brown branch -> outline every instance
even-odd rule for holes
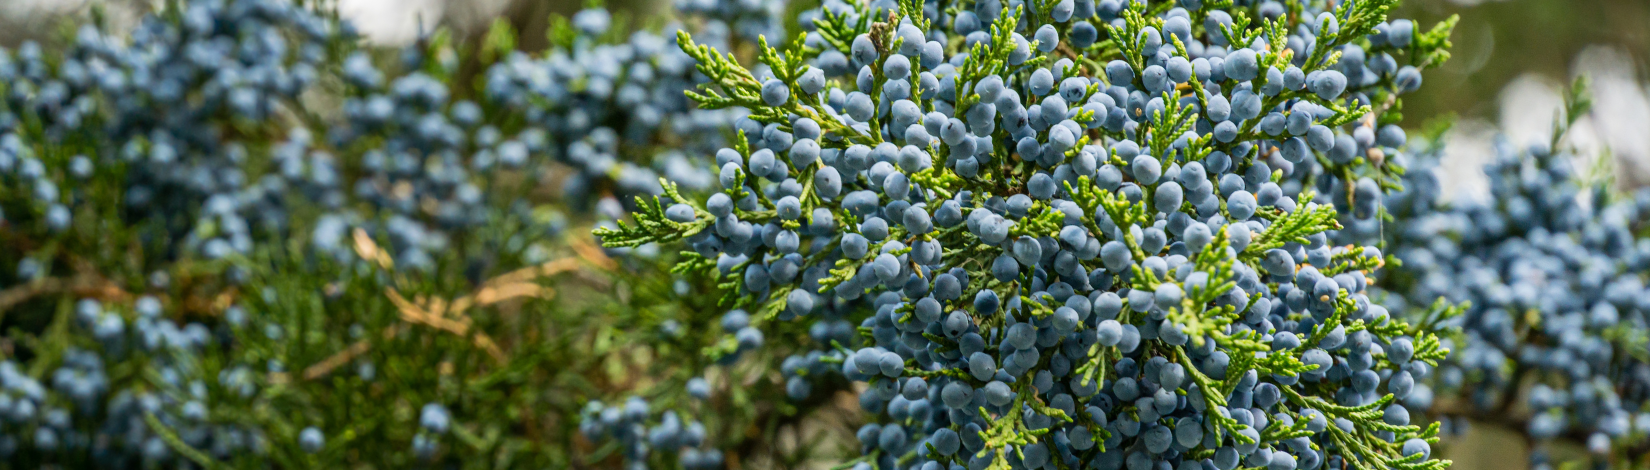
[[[63,293],[71,293],[81,297],[91,297],[103,300],[118,300],[130,297],[130,295],[118,286],[101,277],[90,274],[79,274],[67,279],[59,278],[44,278],[0,291],[0,315],[18,305],[40,295]]]
[[[303,376],[305,380],[314,380],[324,376],[336,369],[348,363],[371,349],[371,342],[364,339],[359,340],[343,350],[318,363],[312,365],[304,370]],[[396,325],[383,329],[383,339],[393,339],[397,333]]]
[[[590,241],[581,238],[581,239],[570,244],[573,250],[582,258],[587,262],[593,265],[604,269],[611,270],[617,268],[616,263]]]
[[[386,288],[386,296],[399,310],[404,320],[413,323],[420,323],[461,336],[468,335],[471,325],[468,319],[457,321],[434,315],[404,298],[394,288]],[[505,362],[505,355],[487,334],[478,332],[472,337],[477,346],[482,348],[498,362]]]
[[[497,285],[524,282],[540,277],[546,277],[574,270],[578,267],[578,259],[564,258],[534,266],[518,269],[498,276],[488,281],[486,285]],[[604,255],[603,260],[610,262]]]
[[[6,311],[17,304],[24,302],[36,295],[61,291],[66,283],[62,280],[57,278],[46,278],[37,280],[31,283],[10,288],[0,292],[0,312]]]
[[[366,340],[359,340],[343,350],[318,363],[312,365],[304,370],[303,376],[305,380],[314,380],[325,375],[351,361],[356,357],[369,351],[372,344]]]
[[[533,283],[538,278],[576,270],[581,259],[591,264],[612,269],[614,262],[587,242],[572,244],[581,258],[567,258],[515,270],[488,280],[475,293],[448,301],[442,298],[419,295],[411,302],[392,287],[385,290],[386,297],[395,305],[404,321],[426,325],[462,336],[468,335],[473,322],[465,313],[472,307],[490,305],[521,297],[550,298],[555,294],[554,289]],[[303,376],[305,380],[313,380],[324,376],[371,350],[371,341],[359,340],[344,349],[305,369]],[[376,264],[385,269],[393,269],[393,261],[371,238],[364,230],[358,228],[353,233],[354,249],[359,256]],[[500,347],[487,334],[477,332],[471,340],[500,363],[507,359]],[[391,339],[397,334],[394,326],[384,329],[384,339]]]
[[[360,257],[366,260],[371,261],[383,268],[388,269],[393,269],[394,265],[393,259],[385,252],[379,249],[376,244],[364,229],[356,228],[353,233],[353,239],[355,246],[355,250]]]

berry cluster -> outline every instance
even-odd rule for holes
[[[589,403],[581,415],[580,430],[588,439],[599,440],[609,436],[620,441],[623,455],[633,461],[643,461],[653,449],[677,453],[679,466],[689,470],[705,470],[723,468],[724,456],[718,448],[699,449],[705,442],[706,429],[702,423],[691,421],[686,423],[673,411],[663,411],[656,425],[649,427],[645,424],[653,414],[646,400],[639,397],[631,397],[622,405],[605,406],[596,400]]]
[[[0,457],[15,462],[50,460],[71,461],[80,460],[105,468],[138,468],[181,464],[200,457],[179,452],[202,452],[220,461],[254,461],[268,449],[264,432],[256,427],[209,420],[208,409],[216,403],[237,403],[257,393],[250,370],[242,366],[217,371],[215,389],[230,396],[215,396],[209,391],[203,353],[225,346],[225,338],[199,323],[181,323],[165,318],[164,306],[156,297],[144,296],[134,303],[132,324],[126,324],[126,312],[111,311],[95,300],[81,300],[73,307],[74,335],[87,340],[87,344],[67,344],[52,352],[62,357],[45,381],[38,380],[12,360],[0,361]],[[127,387],[134,366],[155,378],[145,387]]]
[[[1584,180],[1558,145],[1498,146],[1488,201],[1442,202],[1432,168],[1438,146],[1397,126],[1402,96],[1421,87],[1421,71],[1446,60],[1451,19],[1430,30],[1386,17],[1397,1],[825,0],[786,31],[790,3],[675,1],[679,21],[634,30],[603,8],[552,21],[547,53],[516,52],[509,27],[497,26],[474,50],[439,31],[398,52],[366,48],[330,13],[278,0],[201,0],[166,5],[122,38],[91,22],[53,51],[33,43],[0,54],[0,353],[0,457],[13,466],[181,467],[442,466],[487,462],[557,468],[589,463],[710,469],[762,461],[750,451],[852,391],[862,411],[847,468],[1444,469],[1432,447],[1465,416],[1515,424],[1537,441],[1580,441],[1600,464],[1636,463],[1650,446],[1650,291],[1649,192],[1626,197]],[[565,210],[596,221],[605,252],[565,233]],[[1552,467],[1544,445],[1531,463]]]
[[[787,389],[796,399],[823,366],[866,385],[859,404],[878,418],[860,430],[861,465],[882,468],[965,466],[1144,468],[1266,466],[1277,470],[1345,466],[1437,468],[1448,464],[1429,457],[1438,427],[1415,425],[1401,402],[1447,353],[1436,336],[1390,315],[1367,297],[1368,274],[1384,262],[1375,247],[1330,247],[1327,232],[1339,228],[1334,206],[1298,183],[1286,192],[1279,182],[1339,180],[1356,217],[1373,218],[1380,194],[1403,170],[1382,155],[1404,139],[1395,126],[1375,140],[1373,109],[1420,84],[1417,70],[1439,58],[1443,34],[1416,36],[1409,22],[1383,22],[1391,3],[1351,2],[1320,12],[1298,5],[1148,7],[1142,2],[981,2],[951,10],[879,1],[858,7],[829,1],[811,20],[812,33],[778,49],[762,44],[755,72],[682,33],[678,40],[712,84],[689,94],[705,107],[749,109],[734,145],[715,152],[721,191],[697,199],[664,180],[664,195],[639,201],[633,223],[596,231],[609,247],[681,242],[693,249],[683,270],[723,280],[730,312],[723,358],[747,349],[746,339],[789,322],[808,321],[817,352],[787,358]],[[838,326],[858,322],[858,338]],[[946,24],[964,40],[947,41]],[[1411,60],[1401,69],[1393,53]]]
[[[0,206],[0,238],[8,248],[0,258],[7,295],[3,307],[10,331],[36,329],[42,310],[51,324],[24,350],[0,363],[0,454],[17,465],[77,462],[105,468],[176,466],[208,460],[253,462],[265,455],[267,435],[258,425],[209,417],[215,406],[240,406],[260,389],[250,368],[219,363],[216,355],[233,343],[225,331],[182,319],[176,299],[127,293],[107,277],[122,278],[140,290],[162,293],[172,288],[173,263],[190,259],[216,263],[251,254],[262,238],[290,228],[279,177],[254,181],[264,170],[253,163],[265,124],[281,118],[318,80],[337,46],[355,37],[349,26],[286,1],[200,1],[140,20],[130,34],[120,38],[91,23],[80,27],[59,54],[28,42],[13,52],[0,50]],[[247,269],[218,265],[213,274],[230,283],[246,281]],[[70,292],[57,303],[29,298],[50,291]],[[246,322],[244,310],[232,307],[222,311],[229,322]]]
[[[448,84],[420,70],[387,80],[364,52],[357,52],[344,61],[343,76],[360,94],[343,102],[346,122],[334,127],[327,138],[341,150],[360,157],[348,180],[344,177],[310,178],[303,183],[324,186],[323,191],[335,195],[330,206],[338,212],[328,215],[339,224],[319,224],[314,237],[321,248],[345,253],[342,236],[348,220],[383,220],[382,227],[391,239],[397,265],[428,270],[434,267],[432,253],[453,245],[452,233],[481,226],[500,216],[497,209],[515,199],[508,189],[482,187],[498,173],[531,168],[530,155],[545,152],[549,144],[545,131],[530,127],[510,136],[486,121],[482,108],[472,101],[451,99]],[[289,175],[299,180],[305,162],[324,162],[332,160],[328,147],[314,145],[300,134],[277,149],[276,156],[300,173]],[[354,211],[362,201],[375,210],[361,214]],[[324,167],[316,165],[309,168],[312,175]],[[418,59],[422,55],[415,50],[407,55]]]
[[[112,468],[268,463],[297,468],[340,459],[402,463],[463,457],[449,442],[505,422],[458,421],[466,413],[498,417],[504,408],[543,409],[537,395],[518,393],[457,406],[454,391],[433,385],[453,372],[426,367],[463,354],[491,354],[500,360],[547,361],[548,352],[506,357],[494,344],[451,340],[484,333],[443,330],[410,331],[398,299],[458,298],[492,286],[490,277],[550,262],[567,221],[537,193],[552,156],[585,144],[617,157],[620,139],[637,139],[621,155],[662,170],[624,173],[624,194],[656,194],[658,174],[709,185],[713,176],[682,158],[631,157],[658,145],[720,140],[719,134],[690,126],[728,122],[723,113],[696,111],[674,131],[646,115],[690,116],[682,91],[692,83],[690,61],[658,37],[634,36],[646,59],[626,60],[609,97],[570,105],[560,100],[499,101],[457,78],[463,46],[436,34],[395,54],[361,47],[349,26],[326,12],[275,0],[206,0],[173,4],[141,19],[129,39],[88,24],[60,51],[29,44],[0,53],[0,246],[0,309],[5,319],[6,369],[0,448],[17,465],[74,464],[81,455]],[[501,298],[547,311],[546,323],[584,312],[534,300],[553,290],[519,290]],[[602,124],[575,138],[560,133],[572,114],[601,112]],[[559,87],[595,86],[588,75],[557,77]],[[419,426],[362,429],[357,422],[417,421]],[[543,72],[567,72],[560,62],[518,59]],[[645,78],[653,66],[666,67],[678,63],[670,78]],[[601,34],[594,31],[573,36],[587,52]],[[589,372],[572,367],[550,375],[552,381]],[[471,311],[495,308],[496,297],[471,303]],[[510,435],[510,449],[527,449],[524,436]],[[572,418],[581,403],[550,410]],[[539,454],[535,460],[553,467],[560,456]],[[551,331],[544,326],[516,323],[507,328]],[[476,328],[505,329],[486,316]],[[502,60],[482,64],[505,70],[517,62]],[[363,413],[361,401],[391,403]]]
[[[745,41],[754,42],[763,37],[785,37],[785,14],[789,4],[788,0],[743,0],[727,1],[705,0],[674,0],[673,5],[678,13],[701,18],[704,23],[700,28],[707,41],[725,40],[730,32]]]
[[[624,42],[608,44],[599,39],[610,34],[612,19],[604,9],[586,9],[573,16],[572,23],[578,34],[568,43],[559,45],[538,59],[515,51],[486,70],[484,94],[490,102],[523,113],[534,130],[548,131],[552,148],[533,150],[534,154],[548,153],[576,170],[563,185],[563,191],[575,205],[587,204],[591,194],[615,194],[628,201],[631,196],[659,194],[658,180],[661,176],[696,190],[706,190],[714,183],[714,176],[688,157],[721,144],[720,130],[736,117],[729,111],[695,109],[683,93],[699,83],[692,68],[692,59],[673,46],[659,33],[637,30]],[[666,34],[680,30],[680,25],[672,24],[663,28]]]
[[[1632,198],[1612,194],[1601,185],[1584,181],[1570,153],[1547,143],[1519,147],[1504,139],[1495,144],[1496,153],[1483,169],[1489,180],[1490,198],[1442,202],[1438,176],[1424,168],[1407,177],[1408,190],[1389,196],[1395,223],[1386,232],[1390,249],[1402,264],[1384,284],[1399,312],[1461,331],[1456,349],[1431,380],[1440,393],[1458,398],[1459,406],[1434,410],[1440,414],[1473,416],[1518,427],[1539,443],[1565,439],[1585,445],[1600,462],[1641,455],[1650,433],[1650,360],[1642,353],[1650,331],[1650,294],[1644,286],[1650,269],[1650,239],[1642,235],[1650,208],[1650,192],[1642,191]],[[1533,465],[1551,469],[1544,448],[1531,455]],[[1445,303],[1433,304],[1436,298],[1454,305],[1455,319],[1438,315]]]
[[[280,187],[251,181],[245,136],[252,127],[279,116],[284,108],[313,86],[335,43],[355,36],[349,28],[285,1],[196,2],[178,10],[176,18],[145,17],[127,39],[112,37],[93,25],[83,25],[63,55],[50,57],[35,43],[26,43],[13,54],[0,50],[0,89],[5,90],[5,107],[0,112],[0,172],[33,196],[8,216],[16,220],[43,219],[44,236],[63,233],[108,213],[121,214],[129,224],[146,226],[155,242],[144,243],[159,260],[172,259],[181,249],[215,259],[251,251],[255,227],[286,228],[286,218],[277,200]],[[98,194],[82,188],[111,182],[114,194]],[[108,208],[109,199],[122,203]]]

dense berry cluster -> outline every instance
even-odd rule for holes
[[[429,377],[452,375],[452,370],[427,367],[461,354],[504,354],[490,343],[458,341],[456,345],[355,357],[363,346],[440,343],[458,321],[425,320],[447,331],[409,333],[405,308],[386,301],[386,289],[425,305],[426,298],[460,298],[498,274],[547,262],[566,222],[536,192],[545,185],[537,177],[566,147],[600,147],[617,159],[619,139],[636,139],[621,158],[659,163],[660,173],[608,172],[643,185],[618,189],[623,194],[656,194],[658,174],[709,185],[713,176],[679,157],[653,159],[654,145],[720,140],[720,134],[690,127],[728,122],[723,113],[704,112],[662,131],[659,117],[689,116],[682,92],[691,82],[691,62],[659,37],[634,36],[644,60],[624,60],[611,94],[571,105],[562,95],[502,102],[457,80],[459,46],[431,36],[393,55],[359,47],[349,27],[324,12],[278,0],[182,1],[142,18],[129,39],[89,24],[59,51],[30,43],[0,56],[0,244],[0,308],[6,332],[0,450],[17,465],[76,462],[80,455],[112,468],[273,462],[294,468],[342,458],[345,446],[364,454],[350,459],[385,462],[429,461],[460,452],[446,444],[457,436],[450,390],[438,391]],[[376,422],[417,421],[416,428],[356,429],[362,399],[393,403],[370,411]],[[457,408],[492,417],[505,406],[537,410],[525,393]],[[560,125],[586,112],[610,113],[575,139]],[[548,291],[519,290],[472,303],[471,310]],[[558,87],[594,87],[592,76],[558,76]],[[566,64],[523,58],[540,72],[567,73]],[[600,30],[573,37],[585,49],[597,43]],[[677,64],[667,78],[646,78],[673,59]],[[347,365],[347,379],[318,380]],[[471,430],[508,424],[466,422]],[[417,370],[399,368],[403,360],[423,363]],[[547,360],[540,352],[521,360]]]
[[[123,204],[91,210],[118,211],[134,225],[146,225],[156,241],[145,243],[167,259],[180,249],[214,258],[251,251],[255,226],[283,229],[288,221],[278,202],[279,185],[260,185],[249,170],[246,129],[279,116],[281,108],[309,89],[316,81],[333,43],[354,36],[346,27],[285,1],[192,2],[173,18],[146,16],[128,38],[111,37],[92,25],[81,26],[67,52],[49,57],[37,43],[26,43],[14,53],[0,51],[0,89],[5,90],[5,107],[0,110],[0,172],[20,186],[32,188],[30,201],[9,215],[16,220],[44,219],[38,226],[56,234],[70,230],[87,210],[111,199]],[[114,194],[96,194],[84,189],[89,183],[118,182]]]
[[[348,27],[285,1],[198,2],[178,7],[171,16],[146,15],[125,38],[90,24],[80,27],[62,53],[50,53],[34,42],[0,54],[0,195],[0,235],[8,248],[0,260],[6,285],[7,328],[32,328],[29,313],[42,305],[26,302],[30,290],[52,290],[71,270],[79,273],[68,292],[89,292],[88,297],[41,309],[60,312],[42,343],[32,343],[21,359],[9,357],[0,366],[0,453],[12,463],[77,462],[108,468],[175,467],[195,458],[254,461],[266,450],[264,431],[256,426],[208,418],[211,407],[248,398],[256,391],[251,369],[217,364],[211,357],[231,343],[226,335],[168,313],[179,306],[149,295],[131,296],[88,281],[130,275],[140,287],[163,293],[172,287],[169,263],[180,258],[219,260],[250,254],[263,234],[287,230],[290,220],[281,201],[282,181],[252,180],[264,171],[252,163],[250,147],[263,143],[255,134],[316,83],[335,45],[354,36]],[[89,268],[101,252],[126,249],[118,263]],[[228,269],[229,282],[245,281],[246,270]],[[105,304],[96,297],[122,297],[122,302]],[[239,308],[227,316],[244,322]]]
[[[1644,453],[1650,428],[1648,193],[1626,198],[1584,183],[1555,145],[1497,148],[1489,201],[1441,202],[1429,138],[1407,143],[1399,97],[1421,86],[1421,71],[1446,59],[1450,21],[1428,31],[1386,16],[1396,1],[826,0],[787,29],[788,1],[675,1],[676,22],[634,30],[605,9],[588,8],[552,25],[545,54],[517,52],[507,26],[490,33],[474,54],[442,32],[397,52],[362,47],[349,26],[314,6],[275,0],[203,0],[166,5],[122,38],[93,21],[53,50],[29,43],[0,59],[0,407],[0,466],[319,468],[338,461],[379,467],[476,465],[567,467],[586,463],[714,469],[763,462],[750,451],[853,389],[861,411],[846,468],[1187,470],[1442,469],[1432,417],[1464,415],[1512,421],[1539,441],[1574,439],[1611,464]],[[592,205],[606,253],[564,233],[560,207],[584,216]],[[551,286],[548,278],[577,270],[582,278]]]
[[[572,15],[569,35],[540,58],[511,50],[483,72],[480,102],[452,98],[450,79],[454,66],[419,43],[400,54],[405,75],[391,77],[363,50],[344,59],[341,76],[355,88],[343,108],[348,121],[328,131],[329,146],[360,158],[360,174],[352,181],[327,180],[308,182],[333,185],[324,191],[349,193],[320,201],[366,201],[381,212],[364,214],[347,210],[327,216],[315,235],[318,242],[342,253],[341,236],[351,225],[379,226],[391,237],[399,265],[430,269],[435,257],[429,254],[455,244],[454,231],[473,230],[502,218],[527,220],[522,202],[534,187],[484,188],[502,173],[537,175],[559,162],[574,170],[557,181],[565,200],[577,208],[658,193],[661,175],[690,189],[709,189],[715,176],[688,157],[716,147],[722,140],[721,129],[734,119],[733,111],[696,109],[682,93],[703,80],[692,69],[692,59],[661,36],[680,30],[679,24],[666,25],[661,32],[637,30],[622,42],[608,43],[618,26],[607,9],[591,8]],[[305,154],[307,139],[299,137],[288,144],[290,155]],[[332,158],[324,149],[310,150],[311,160]]]
[[[1447,58],[1439,31],[1421,32],[1409,19],[1377,24],[1365,39],[1318,50],[1319,36],[1337,36],[1343,18],[1286,2],[1265,1],[1230,10],[1196,11],[1200,36],[1192,37],[1194,15],[1184,8],[1168,9],[1160,26],[1140,30],[1138,59],[1090,63],[1097,82],[1102,74],[1107,84],[1083,102],[1071,101],[1085,80],[1057,80],[1073,59],[1057,59],[1048,76],[1032,78],[1039,87],[1060,90],[1062,110],[1082,108],[1097,114],[1083,127],[1130,134],[1167,105],[1161,93],[1207,83],[1207,89],[1181,95],[1177,100],[1204,114],[1194,129],[1199,135],[1212,134],[1221,144],[1234,143],[1236,152],[1219,151],[1211,157],[1216,169],[1256,148],[1257,173],[1282,172],[1284,193],[1297,195],[1303,182],[1317,182],[1319,193],[1333,195],[1338,209],[1368,220],[1373,214],[1383,188],[1392,188],[1399,175],[1383,162],[1405,143],[1403,129],[1360,110],[1363,105],[1386,111],[1400,94],[1416,90],[1421,84],[1420,69]],[[962,36],[965,48],[992,41],[990,21],[1019,3],[983,1],[950,14],[924,10],[935,29],[926,33],[912,27],[899,30],[906,50],[928,72],[916,74],[916,86],[941,94],[942,103],[955,104],[955,74],[969,53],[941,56],[950,37]],[[1107,46],[1100,34],[1126,26],[1126,1],[1053,2],[1046,13],[1052,24],[1013,33],[1018,60],[1051,51],[1084,51]],[[897,8],[892,1],[873,2],[866,16],[841,1],[829,1],[803,27],[823,33],[807,37],[808,46],[825,49],[814,63],[829,76],[855,80],[862,87],[872,74],[860,56],[874,44],[832,32],[877,18]],[[1041,109],[1043,102],[1000,103],[996,100],[1020,101],[1021,97],[987,94],[973,116],[959,115],[973,130],[1017,105],[1029,111]],[[1233,46],[1225,31],[1243,32],[1251,22],[1284,20],[1276,34],[1242,36],[1250,50]],[[844,113],[870,102],[849,92],[830,103]],[[1267,64],[1265,50],[1286,49],[1294,53],[1288,60]],[[1334,64],[1308,75],[1303,68],[1309,61],[1320,62],[1335,54]],[[1355,175],[1346,171],[1368,161],[1376,170]],[[1271,99],[1288,91],[1296,97],[1284,106]],[[1036,53],[1029,49],[1029,40],[1039,44]],[[1410,63],[1402,64],[1395,58],[1408,55]],[[1237,180],[1217,184],[1223,191]],[[902,87],[882,91],[899,95]],[[1137,81],[1141,87],[1116,86]],[[1282,43],[1267,43],[1280,35]],[[961,172],[974,171],[966,163]]]
[[[1571,154],[1546,144],[1518,146],[1501,139],[1484,171],[1489,180],[1489,198],[1460,198],[1443,203],[1437,174],[1422,170],[1407,178],[1408,190],[1391,196],[1395,224],[1387,230],[1392,252],[1404,264],[1387,283],[1397,306],[1408,304],[1418,318],[1438,311],[1424,308],[1438,298],[1461,306],[1461,317],[1441,321],[1440,326],[1460,328],[1462,333],[1450,358],[1438,368],[1433,384],[1459,399],[1460,407],[1436,411],[1513,422],[1540,443],[1565,438],[1585,445],[1599,460],[1642,453],[1650,427],[1650,360],[1642,352],[1650,333],[1650,293],[1644,288],[1650,268],[1650,239],[1641,235],[1650,210],[1650,192],[1640,192],[1635,199],[1612,195],[1601,186],[1584,182]],[[1544,450],[1532,454],[1532,464],[1548,465]]]
[[[706,441],[706,430],[703,424],[696,421],[684,421],[673,411],[665,411],[659,414],[656,425],[646,426],[655,414],[644,399],[632,396],[622,405],[605,406],[598,401],[589,402],[581,417],[580,430],[588,439],[599,440],[610,437],[620,442],[622,454],[632,462],[643,462],[653,450],[676,453],[680,467],[690,470],[698,470],[722,468],[725,462],[722,451],[714,448],[699,449]]]
[[[485,94],[492,103],[522,111],[533,128],[548,131],[553,148],[532,153],[547,152],[576,170],[563,185],[563,191],[576,204],[587,204],[591,195],[614,194],[627,201],[633,196],[658,194],[661,176],[698,191],[710,188],[715,177],[689,156],[700,154],[721,144],[723,128],[736,117],[729,111],[696,109],[683,93],[700,83],[692,67],[692,59],[665,39],[682,27],[676,24],[667,25],[662,32],[636,31],[623,42],[608,44],[600,41],[614,25],[606,9],[586,9],[571,17],[578,34],[568,43],[559,45],[538,59],[519,52],[511,54],[485,71]]]
[[[707,40],[713,41],[727,37],[730,33],[746,41],[754,42],[763,37],[785,37],[785,14],[789,4],[789,0],[741,0],[727,1],[705,0],[674,0],[673,5],[678,13],[700,18],[704,21],[701,29]]]
[[[268,449],[262,429],[209,420],[208,409],[218,400],[208,392],[202,352],[225,346],[225,339],[198,322],[185,324],[166,319],[162,303],[153,296],[139,297],[130,313],[106,310],[97,300],[81,300],[74,306],[74,336],[87,339],[87,344],[68,344],[54,353],[62,355],[58,365],[41,381],[11,360],[0,361],[0,456],[12,462],[85,460],[102,468],[141,468],[180,465],[187,461],[170,441],[180,442],[220,460],[254,461]],[[233,395],[225,401],[234,402],[251,397],[257,391],[250,370],[242,367],[220,370],[215,387]],[[150,388],[128,387],[133,365],[154,377]],[[127,315],[134,318],[128,326]]]
[[[818,352],[786,359],[787,390],[799,399],[822,368],[868,385],[858,401],[879,418],[859,431],[863,465],[881,468],[1007,464],[1017,469],[1086,465],[1110,469],[1264,466],[1277,470],[1355,465],[1423,469],[1446,464],[1429,458],[1436,428],[1410,423],[1410,410],[1399,403],[1446,353],[1434,335],[1392,317],[1365,295],[1370,272],[1383,264],[1379,249],[1329,246],[1326,231],[1339,228],[1334,207],[1297,183],[1287,193],[1279,182],[1308,168],[1344,193],[1357,218],[1374,217],[1384,182],[1402,173],[1383,153],[1402,144],[1403,131],[1387,126],[1377,140],[1372,109],[1419,85],[1418,67],[1439,56],[1440,39],[1416,37],[1409,22],[1384,23],[1389,3],[1348,3],[1321,13],[1272,2],[1245,8],[1151,7],[1135,2],[984,2],[944,12],[914,4],[827,5],[811,19],[815,34],[778,50],[763,45],[755,73],[684,34],[679,41],[714,85],[690,94],[706,107],[750,109],[735,145],[715,152],[721,190],[704,199],[685,196],[667,181],[663,197],[640,201],[634,224],[596,232],[612,247],[681,240],[693,250],[690,270],[725,280],[726,303],[753,309],[731,311],[721,325],[733,338],[715,353],[734,355],[778,322],[809,321]],[[1392,53],[1414,62],[1400,70]]]
[[[488,191],[483,188],[498,172],[530,168],[529,156],[546,151],[549,139],[543,129],[529,128],[510,136],[486,121],[482,107],[471,101],[451,99],[448,84],[417,68],[401,77],[386,78],[365,52],[357,52],[344,61],[343,77],[360,92],[343,103],[347,120],[329,131],[328,139],[347,154],[360,156],[352,180],[342,175],[301,181],[335,197],[320,200],[340,212],[328,215],[329,223],[318,225],[314,238],[321,248],[347,252],[344,234],[351,219],[383,220],[383,227],[390,237],[398,266],[433,269],[434,252],[448,248],[453,232],[480,227],[515,198],[506,191]],[[301,132],[276,149],[277,160],[301,173],[307,165],[311,174],[325,172],[333,157],[324,143],[313,143]],[[425,58],[423,52],[415,47],[403,55],[415,66]],[[369,203],[378,215],[353,213],[356,201]]]

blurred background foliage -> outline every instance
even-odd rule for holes
[[[1457,13],[1462,17],[1454,36],[1453,58],[1427,77],[1427,86],[1406,101],[1406,115],[1429,116],[1452,112],[1468,117],[1493,118],[1499,110],[1497,97],[1501,90],[1524,74],[1536,74],[1557,81],[1568,80],[1576,59],[1591,47],[1614,47],[1634,59],[1631,67],[1642,77],[1646,69],[1645,59],[1650,56],[1650,2],[1639,0],[1431,0],[1404,2],[1398,14],[1428,25]],[[1422,124],[1411,119],[1404,124],[1410,128]]]
[[[1423,90],[1405,98],[1406,128],[1423,127],[1422,117],[1456,115],[1462,120],[1451,135],[1452,147],[1444,169],[1451,174],[1441,180],[1466,188],[1469,195],[1483,194],[1482,177],[1476,171],[1490,151],[1496,125],[1505,133],[1546,140],[1562,101],[1560,89],[1575,77],[1586,76],[1593,82],[1597,106],[1569,137],[1583,157],[1611,164],[1601,167],[1585,162],[1600,178],[1614,178],[1622,188],[1650,185],[1650,61],[1650,0],[1433,0],[1404,2],[1398,14],[1425,24],[1459,14],[1461,20],[1452,38],[1454,58],[1429,74]]]

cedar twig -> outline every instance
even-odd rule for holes
[[[396,307],[404,321],[426,325],[462,336],[468,335],[473,322],[466,314],[470,308],[489,305],[524,297],[547,299],[554,295],[554,289],[534,283],[535,279],[577,270],[581,261],[605,269],[615,269],[615,263],[590,242],[571,244],[579,258],[565,258],[508,272],[488,280],[475,293],[459,297],[449,301],[443,298],[418,296],[415,300],[409,300],[392,287],[385,288],[385,295]],[[370,350],[372,344],[366,340],[360,340],[327,358],[306,368],[303,375],[305,380],[313,380],[324,376]],[[365,230],[357,228],[353,233],[354,249],[358,256],[385,269],[394,269],[393,259],[376,244]],[[502,351],[489,335],[477,332],[473,338],[474,343],[500,363],[507,361]],[[384,333],[386,339],[395,337],[393,327]]]
[[[447,331],[460,336],[468,335],[471,324],[466,317],[461,321],[449,319],[434,315],[404,298],[401,294],[393,288],[386,288],[386,296],[399,310],[403,320],[413,323],[419,323]],[[479,332],[474,335],[473,340],[477,346],[485,350],[498,362],[505,362],[505,358],[502,352],[488,335]]]
[[[354,342],[342,351],[336,353],[322,361],[307,367],[302,375],[305,380],[314,380],[324,376],[336,369],[348,363],[371,349],[371,342],[365,339]],[[383,338],[392,339],[396,334],[396,328],[392,326],[384,329]]]
[[[144,421],[152,431],[156,433],[167,446],[187,459],[205,469],[216,469],[216,461],[199,450],[185,443],[174,430],[167,426],[153,413],[146,412],[143,417]]]
[[[80,274],[67,279],[59,278],[46,278],[0,291],[0,315],[14,307],[39,295],[58,293],[73,293],[81,297],[93,297],[105,300],[114,300],[123,299],[129,296],[122,288],[96,275]]]
[[[394,265],[393,259],[389,255],[379,248],[364,229],[356,228],[353,233],[353,239],[355,246],[355,250],[359,256],[366,260],[371,261],[383,268],[388,269],[393,269]]]
[[[604,269],[611,270],[616,268],[616,263],[592,243],[588,240],[580,240],[570,244],[580,257],[591,264]]]

